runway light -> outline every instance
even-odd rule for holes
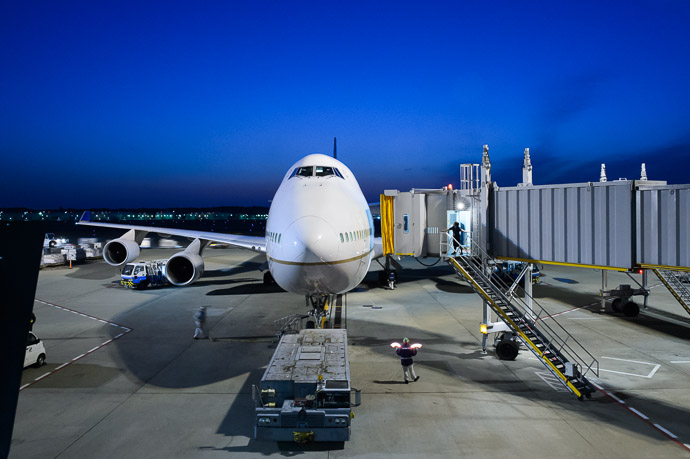
[[[483,334],[488,334],[487,325],[485,324],[481,324],[480,327],[480,332]]]
[[[453,190],[453,186],[452,184],[448,184],[447,189],[449,190]]]

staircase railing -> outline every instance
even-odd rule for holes
[[[518,287],[508,285],[494,272],[497,262],[480,247],[475,241],[471,240],[471,256],[462,256],[450,259],[455,269],[472,283],[475,289],[491,306],[494,311],[537,357],[568,386],[569,379],[575,380],[591,389],[590,383],[584,377],[590,373],[599,376],[599,364],[595,357],[588,351],[550,314],[532,297]],[[531,273],[527,273],[525,281],[531,283]],[[553,358],[546,359],[545,353],[557,360],[558,364],[554,365]],[[551,319],[551,326],[544,321]],[[524,300],[531,299],[530,305]]]

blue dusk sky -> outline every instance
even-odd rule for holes
[[[242,205],[267,205],[289,165],[309,153],[332,154],[333,136],[338,138],[338,157],[354,171],[369,202],[377,201],[382,189],[436,188],[459,181],[459,164],[481,162],[482,144],[489,144],[494,180],[504,187],[520,182],[523,148],[530,147],[536,184],[598,181],[601,162],[607,165],[608,178],[639,178],[641,162],[645,162],[649,178],[690,184],[690,1],[503,2],[485,1],[422,2],[234,1],[177,2],[69,1],[7,1],[0,8],[0,207],[25,206],[35,208],[168,207]]]

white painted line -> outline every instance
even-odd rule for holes
[[[654,426],[660,430],[665,433],[669,436],[674,439],[677,439],[678,437],[669,431],[658,424],[653,424]]]
[[[592,385],[593,385],[598,389],[603,391],[604,390],[602,386],[599,385],[592,381],[590,381]]]
[[[88,354],[95,351],[108,344],[127,333],[132,331],[132,329],[86,314],[64,307],[37,299],[34,299],[34,301],[62,310],[113,326],[126,330],[115,337],[114,337],[93,348],[87,352],[74,358],[69,362],[64,363],[53,370],[20,387],[19,390],[20,391],[49,375],[54,373],[66,366],[70,363],[78,360]]]
[[[649,420],[649,417],[648,417],[639,411],[632,407],[628,407],[630,410],[645,420]]]
[[[660,367],[662,365],[658,364],[657,364],[649,374],[648,377],[649,378],[651,379]]]
[[[559,380],[550,373],[540,372],[535,372],[535,374],[541,378],[543,382],[544,382],[555,391],[564,392],[568,391],[562,384]]]
[[[688,449],[690,450],[690,444],[685,443],[684,446]]]
[[[690,360],[685,361],[681,360],[682,361],[671,361],[669,362],[673,364],[686,363],[690,363]]]
[[[612,360],[616,360],[619,361],[636,363],[649,365],[652,366],[656,365],[657,364],[647,362],[631,360],[627,359],[615,358],[603,356],[601,358]]]
[[[612,373],[630,376],[645,378],[651,378],[651,376],[647,375],[642,375],[631,373],[617,371],[604,369],[600,368],[599,371],[607,372]]]
[[[625,404],[625,402],[616,396],[612,393],[607,392],[607,394],[613,398],[615,400],[621,404]]]
[[[38,381],[44,378],[52,373],[53,372],[48,372],[39,377],[34,380],[34,381]]]
[[[614,360],[618,361],[634,363],[653,366],[654,367],[649,374],[645,375],[624,372],[604,369],[602,368],[598,371],[602,371],[612,373],[651,379],[658,370],[661,365],[652,363],[639,361],[602,356],[601,358],[604,359]]]

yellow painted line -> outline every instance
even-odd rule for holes
[[[289,265],[306,266],[313,266],[330,265],[346,263],[359,260],[369,255],[373,250],[373,249],[360,255],[346,259],[330,261],[326,262],[296,262],[276,259],[269,256],[267,256],[268,260],[281,264]]]
[[[649,269],[657,269],[664,270],[677,271],[690,272],[690,267],[682,267],[672,266],[658,265],[644,264],[640,264],[639,266],[640,268]]]
[[[538,263],[542,264],[562,266],[587,268],[596,269],[602,269],[623,272],[627,272],[629,268],[596,265],[582,264],[551,261],[538,260],[519,258],[500,257],[496,257],[496,259],[504,260],[509,261],[518,261],[528,263]]]
[[[505,314],[502,310],[478,284],[473,279],[462,266],[460,266],[456,260],[451,258],[456,267],[460,270],[465,278],[472,283],[486,300],[495,306],[496,312],[500,314],[513,328],[523,339],[527,343],[535,350],[538,355],[563,381],[578,398],[582,396],[582,395],[572,384],[553,364],[549,359],[545,357],[545,353],[538,348],[519,328],[512,319]]]

